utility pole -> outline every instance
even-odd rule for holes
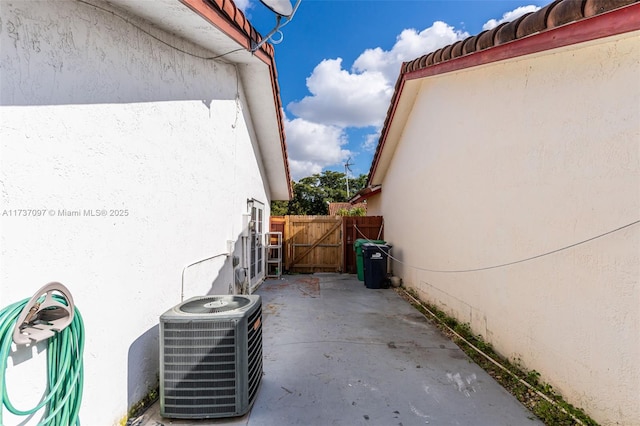
[[[350,156],[349,158],[345,164],[344,163],[345,169],[346,186],[347,194],[347,199],[351,198],[350,197],[349,185],[349,181],[348,172],[351,172],[351,170],[350,166],[354,164],[349,162],[351,161],[351,160]]]

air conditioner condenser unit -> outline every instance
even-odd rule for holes
[[[169,418],[183,418],[202,419],[240,416],[248,412],[255,400],[262,376],[262,320],[261,299],[259,295],[194,296],[164,313],[160,318],[160,398],[161,416]]]

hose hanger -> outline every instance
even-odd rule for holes
[[[13,340],[17,345],[26,345],[33,344],[48,339],[64,329],[72,323],[74,316],[74,303],[70,292],[64,285],[58,282],[51,282],[40,288],[28,302],[22,310],[18,318],[14,329]]]

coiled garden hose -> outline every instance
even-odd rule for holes
[[[80,425],[79,414],[83,389],[83,369],[84,327],[82,318],[78,309],[74,306],[74,316],[70,325],[48,339],[47,354],[47,364],[48,380],[46,394],[38,405],[31,409],[21,410],[16,408],[9,399],[6,383],[6,373],[8,357],[11,351],[12,337],[19,315],[30,300],[26,299],[8,306],[0,311],[0,398],[2,402],[0,406],[0,425],[4,425],[3,418],[4,406],[10,412],[18,416],[30,416],[45,407],[43,418],[38,425],[47,426],[63,426]],[[63,296],[53,295],[53,299],[61,303],[67,303]]]

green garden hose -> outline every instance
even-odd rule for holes
[[[47,354],[47,362],[48,380],[46,394],[37,406],[26,410],[17,409],[10,401],[6,385],[6,377],[7,361],[11,351],[12,337],[19,315],[30,299],[26,299],[5,307],[0,313],[0,399],[2,403],[0,407],[0,425],[4,425],[3,418],[4,406],[10,412],[18,416],[31,416],[44,407],[44,413],[38,425],[49,426],[65,426],[80,425],[79,413],[83,389],[83,366],[84,330],[83,321],[78,309],[74,307],[74,315],[71,324],[48,339]],[[67,303],[63,296],[53,295],[53,299],[61,303]]]

